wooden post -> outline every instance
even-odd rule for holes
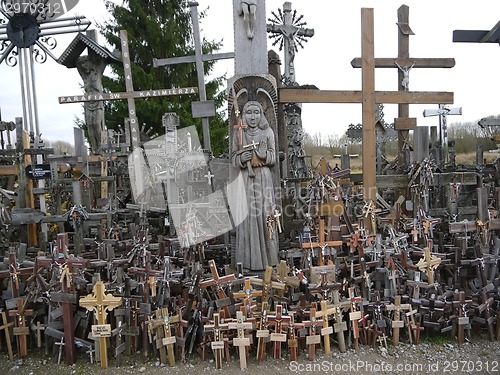
[[[29,336],[29,328],[26,324],[25,317],[33,315],[33,310],[24,308],[27,301],[23,301],[23,298],[17,298],[17,310],[9,310],[9,315],[15,317],[16,326],[13,330],[13,334],[17,337],[19,356],[23,359],[27,354],[27,336]]]
[[[112,310],[116,307],[120,306],[122,302],[122,297],[115,297],[110,294],[105,294],[105,288],[104,283],[99,279],[94,286],[92,294],[90,294],[85,297],[80,298],[80,302],[79,305],[96,314],[98,323],[97,327],[94,326],[98,332],[106,325],[107,312]],[[100,336],[99,341],[101,364],[101,368],[107,368],[108,366],[106,336]]]
[[[333,327],[329,326],[329,316],[335,314],[337,308],[333,307],[328,308],[326,300],[321,300],[321,310],[316,313],[316,317],[323,317],[323,322],[321,331],[321,335],[323,336],[325,354],[329,355],[331,352],[330,340],[330,336],[333,332]]]
[[[10,327],[14,325],[14,322],[8,322],[8,319],[6,313],[2,309],[1,313],[2,317],[2,324],[0,327],[0,331],[4,330],[9,357],[9,358],[12,363],[14,359],[13,356],[13,352],[12,348],[10,334],[10,330],[9,332]]]
[[[355,296],[355,290],[352,286],[348,290],[349,295],[350,307],[349,320],[351,321],[351,325],[353,337],[354,345],[354,349],[358,350],[359,338],[359,326],[358,322],[362,317],[362,312],[357,309],[357,304],[362,305],[363,301],[363,298],[359,296]]]
[[[362,167],[363,175],[363,180],[364,198],[366,202],[376,202],[376,166],[375,162],[376,158],[375,114],[376,107],[375,94],[375,70],[374,47],[374,13],[372,8],[361,8],[361,31],[362,39],[361,43],[362,55],[362,130],[363,135],[362,140],[363,163]]]
[[[401,311],[411,310],[411,304],[401,304],[401,295],[396,295],[394,300],[394,304],[387,305],[386,310],[394,312],[394,316],[392,321],[393,335],[393,345],[397,346],[399,342],[399,332],[400,328],[404,328],[404,320],[401,320]]]

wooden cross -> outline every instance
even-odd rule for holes
[[[77,296],[71,292],[72,282],[72,276],[68,266],[66,263],[62,269],[60,278],[61,288],[61,292],[58,293],[54,292],[50,294],[50,298],[51,302],[56,302],[62,305],[64,328],[64,345],[66,362],[69,366],[76,362],[76,353],[74,329],[74,309],[73,305],[77,303]],[[63,350],[61,346],[59,350]]]
[[[247,320],[243,312],[238,310],[236,313],[236,322],[228,322],[228,329],[233,330],[237,330],[237,337],[233,338],[233,346],[238,347],[239,349],[240,369],[243,370],[247,368],[246,358],[247,354],[245,348],[250,346],[250,338],[245,336],[245,330],[250,330],[254,328],[253,322]]]
[[[233,297],[239,299],[243,299],[243,302],[245,310],[245,315],[248,319],[251,315],[253,303],[253,298],[260,296],[262,296],[262,291],[254,290],[252,289],[251,282],[250,278],[246,278],[243,290],[237,293],[233,293]]]
[[[9,316],[15,317],[16,326],[13,330],[13,334],[17,337],[19,356],[22,358],[27,356],[27,340],[26,336],[29,336],[29,328],[26,324],[25,317],[33,315],[33,309],[26,309],[27,300],[25,301],[21,298],[17,298],[17,310],[9,310]]]
[[[231,305],[231,300],[226,294],[223,288],[226,284],[233,282],[236,278],[234,274],[227,275],[220,278],[214,259],[209,260],[209,264],[213,279],[206,280],[200,283],[200,288],[206,288],[209,286],[213,287],[214,291],[218,298],[216,302],[218,309],[223,309],[221,317],[226,318],[230,318],[231,315],[228,306]]]
[[[294,315],[292,313],[290,316],[290,321],[288,325],[288,342],[287,340],[289,351],[290,349],[290,357],[291,361],[297,361],[298,344],[296,331],[299,330],[304,329],[304,324],[302,323],[295,323]]]
[[[155,311],[156,320],[160,322],[160,325],[155,328],[158,328],[156,334],[157,335],[156,346],[160,351],[160,359],[161,363],[166,363],[166,357],[164,349],[165,345],[167,348],[168,358],[168,362],[170,366],[175,366],[175,359],[173,346],[176,342],[176,337],[171,335],[171,324],[176,323],[180,321],[179,315],[169,316],[168,308],[162,308]]]
[[[304,249],[308,249],[312,252],[313,248],[319,248],[318,255],[318,265],[323,267],[324,263],[324,255],[325,255],[324,251],[327,246],[332,247],[338,246],[342,246],[343,242],[341,241],[325,241],[325,224],[324,219],[320,219],[319,222],[318,237],[318,241],[314,242],[310,241],[309,243],[302,243],[301,248]]]
[[[320,282],[314,286],[310,285],[309,290],[310,293],[321,294],[322,300],[330,300],[330,295],[333,291],[337,291],[342,288],[342,284],[338,283],[330,283],[328,280],[328,271],[324,270],[320,272],[321,278]],[[335,266],[326,266],[329,267],[333,267],[333,276],[335,279]],[[311,274],[313,269],[314,267],[311,268]]]
[[[94,285],[92,294],[80,298],[79,305],[94,313],[97,317],[98,327],[106,326],[107,313],[122,304],[122,297],[115,297],[110,294],[105,294],[105,288],[104,284],[100,279]],[[108,366],[107,350],[106,337],[99,337],[101,364],[101,368],[107,368]]]
[[[405,320],[408,331],[408,335],[410,342],[410,343],[414,343],[416,345],[418,344],[420,331],[425,330],[423,329],[425,328],[420,326],[420,317],[416,323],[415,316],[417,314],[417,310],[413,309],[406,313],[405,314]]]
[[[441,258],[437,257],[431,255],[429,247],[425,247],[424,250],[424,258],[421,258],[416,265],[421,271],[425,271],[428,278],[428,284],[430,285],[434,283],[434,270],[441,264]]]
[[[238,144],[239,146],[243,146],[243,129],[245,129],[249,126],[243,124],[241,119],[239,116],[239,109],[236,108],[235,111],[237,119],[237,124],[232,127],[238,131]]]
[[[470,325],[470,318],[468,314],[468,310],[470,303],[471,305],[472,300],[465,300],[465,291],[461,291],[457,293],[456,292],[454,297],[453,306],[458,310],[457,319],[456,323],[458,327],[458,344],[460,345],[465,342],[465,327]]]
[[[362,39],[361,43],[362,55],[361,59],[362,77],[362,91],[331,91],[289,88],[284,87],[279,89],[279,103],[362,103],[363,143],[363,187],[365,201],[376,200],[376,155],[375,116],[377,103],[398,104],[453,104],[453,93],[441,92],[388,91],[380,92],[375,91],[375,73],[374,42],[374,17],[372,8],[361,8],[361,31]],[[394,66],[394,59],[391,59],[391,66]],[[400,113],[400,117],[409,117],[404,116]]]
[[[271,335],[269,340],[273,342],[273,358],[277,359],[281,359],[281,343],[287,341],[287,335],[288,334],[284,333],[290,321],[290,316],[283,316],[283,305],[276,305],[276,310],[274,315],[267,315],[267,324],[270,325],[274,324],[274,331]]]
[[[189,2],[193,29],[193,33],[195,48],[195,55],[161,59],[153,59],[153,67],[167,66],[182,63],[196,63],[196,67],[199,91],[200,102],[193,102],[192,105],[193,118],[202,117],[202,126],[204,145],[205,150],[210,150],[210,137],[208,116],[215,116],[215,108],[213,100],[207,101],[205,85],[204,70],[204,62],[217,60],[234,58],[235,52],[214,54],[203,54],[201,42],[197,6],[198,2]]]
[[[331,353],[330,340],[330,336],[333,332],[333,327],[329,325],[329,316],[333,316],[337,311],[336,307],[327,307],[327,300],[321,300],[321,310],[316,313],[316,317],[323,317],[323,322],[321,332],[322,337],[323,335],[324,348],[325,354],[328,355]],[[345,344],[344,347],[345,350]]]
[[[260,312],[254,314],[257,322],[256,327],[257,328],[256,332],[256,336],[258,340],[257,353],[256,357],[259,363],[264,360],[266,349],[266,344],[269,340],[269,331],[267,328],[267,316],[268,304],[267,300],[262,299]]]
[[[414,34],[409,25],[409,7],[403,4],[398,10],[397,14],[398,18],[398,58],[374,58],[374,68],[398,68],[398,90],[403,92],[408,90],[403,85],[404,79],[409,80],[408,74],[411,68],[452,68],[455,64],[454,58],[414,58],[409,56],[409,37]],[[402,165],[409,162],[405,157],[403,152],[405,143],[408,139],[409,130],[414,129],[416,125],[416,118],[409,118],[409,103],[398,103],[398,117],[395,121],[396,130],[398,130],[398,161],[400,157]],[[351,65],[355,68],[361,68],[363,64],[360,58],[356,58],[351,61]]]
[[[62,96],[58,98],[60,104],[100,101],[122,100],[127,99],[130,125],[132,149],[134,149],[140,146],[140,131],[136,111],[134,98],[148,99],[158,97],[175,95],[196,94],[199,89],[195,87],[164,89],[138,91],[134,91],[133,85],[131,65],[130,55],[128,41],[128,35],[126,30],[121,30],[120,33],[122,63],[123,61],[126,92],[107,93],[103,93],[87,95],[78,95]]]
[[[8,322],[8,319],[6,313],[2,309],[1,313],[2,317],[2,324],[0,327],[0,331],[4,331],[7,346],[9,358],[12,363],[14,359],[12,347],[11,343],[10,332],[10,327],[14,325],[14,322]]]
[[[493,324],[494,317],[491,313],[491,308],[494,302],[494,297],[488,297],[484,289],[481,293],[481,299],[482,303],[476,307],[477,313],[478,311],[478,316],[473,316],[473,320],[483,324],[487,325],[488,332],[490,341],[495,341],[495,336]],[[483,314],[484,318],[479,317]]]
[[[363,298],[355,295],[355,290],[353,287],[349,287],[348,290],[350,306],[349,320],[351,321],[351,326],[353,334],[354,343],[354,347],[357,351],[359,340],[359,326],[358,322],[362,317],[362,311],[357,309],[358,304],[362,309],[363,302]]]
[[[385,307],[387,311],[393,311],[392,327],[393,331],[393,343],[396,347],[399,342],[399,330],[404,327],[404,320],[401,320],[401,311],[407,311],[411,310],[411,304],[401,304],[401,295],[396,295],[394,299],[394,303],[390,304]]]
[[[287,264],[286,260],[281,260],[279,264],[276,267],[276,272],[275,276],[277,281],[284,284],[289,287],[296,289],[300,287],[300,281],[299,277],[295,276],[289,276],[290,269]],[[278,299],[283,300],[285,299],[285,289],[277,290],[277,295]]]
[[[207,324],[203,327],[205,332],[213,332],[213,340],[211,343],[211,347],[214,353],[215,360],[215,364],[217,369],[222,369],[222,360],[223,352],[225,347],[225,343],[222,331],[229,329],[228,323],[221,323],[221,318],[219,313],[214,313],[213,318],[213,324]]]
[[[285,290],[286,285],[281,282],[272,281],[272,274],[273,270],[272,266],[267,266],[264,274],[263,279],[255,278],[250,278],[252,283],[262,286],[262,303],[268,300],[271,292],[273,289],[280,290]]]
[[[318,319],[316,315],[316,305],[317,304],[313,303],[310,309],[309,316],[309,320],[303,320],[304,327],[309,327],[309,334],[306,338],[306,345],[309,345],[309,360],[314,362],[315,358],[315,353],[316,345],[321,343],[321,336],[316,334],[316,330],[317,326],[323,325],[323,319]]]

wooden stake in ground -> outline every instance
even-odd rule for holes
[[[19,356],[22,358],[27,356],[27,337],[30,333],[29,328],[26,324],[25,317],[33,315],[33,309],[26,309],[26,305],[27,301],[23,301],[23,298],[17,298],[17,310],[9,310],[9,315],[15,317],[16,326],[13,330],[14,336],[16,336],[18,344]]]
[[[98,325],[93,325],[92,329],[94,337],[99,337],[101,364],[101,368],[107,368],[108,365],[106,338],[110,336],[111,332],[111,328],[109,324],[106,324],[107,312],[112,310],[122,304],[122,297],[115,297],[110,294],[105,294],[105,288],[104,283],[99,279],[94,286],[92,294],[90,294],[85,297],[80,298],[79,305],[90,311],[93,311],[97,318]]]
[[[387,305],[385,308],[389,311],[393,311],[394,315],[392,320],[393,338],[393,345],[397,346],[399,342],[399,332],[400,328],[404,328],[404,320],[401,320],[401,311],[411,310],[411,304],[401,304],[401,298],[400,294],[395,296],[394,304]]]
[[[228,324],[221,324],[220,317],[219,313],[214,313],[213,318],[213,324],[208,324],[204,326],[204,331],[213,331],[213,340],[211,343],[211,347],[214,353],[215,360],[215,364],[217,369],[222,369],[222,359],[223,353],[225,346],[225,342],[221,331],[228,329]]]
[[[236,311],[236,322],[229,322],[227,327],[231,330],[237,330],[237,337],[233,338],[233,346],[239,348],[240,367],[241,371],[247,368],[246,357],[246,347],[250,347],[250,338],[245,336],[245,330],[249,330],[254,328],[252,322],[246,322],[246,319],[242,311]]]
[[[6,314],[5,311],[1,311],[2,320],[2,324],[0,327],[0,331],[4,330],[6,341],[9,357],[9,358],[11,362],[14,360],[13,356],[12,345],[11,346],[10,330],[9,332],[10,327],[14,325],[14,322],[8,322],[8,319]]]

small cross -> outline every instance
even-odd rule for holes
[[[216,176],[215,175],[211,174],[210,169],[205,176],[204,174],[204,177],[206,177],[208,181],[208,184],[211,185],[212,185],[212,178]]]

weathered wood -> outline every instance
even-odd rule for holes
[[[395,68],[395,61],[401,66],[410,66],[414,64],[413,68],[451,68],[455,66],[455,59],[451,58],[420,58],[400,57],[396,58],[375,58],[375,68]],[[362,68],[362,58],[354,58],[351,62],[351,66],[354,68]]]
[[[288,88],[279,88],[279,103],[288,103],[292,102],[309,103],[362,103],[362,91],[323,90]],[[454,100],[454,93],[450,92],[398,91],[375,91],[375,102],[381,104],[437,104],[441,103],[448,104],[453,104]]]

